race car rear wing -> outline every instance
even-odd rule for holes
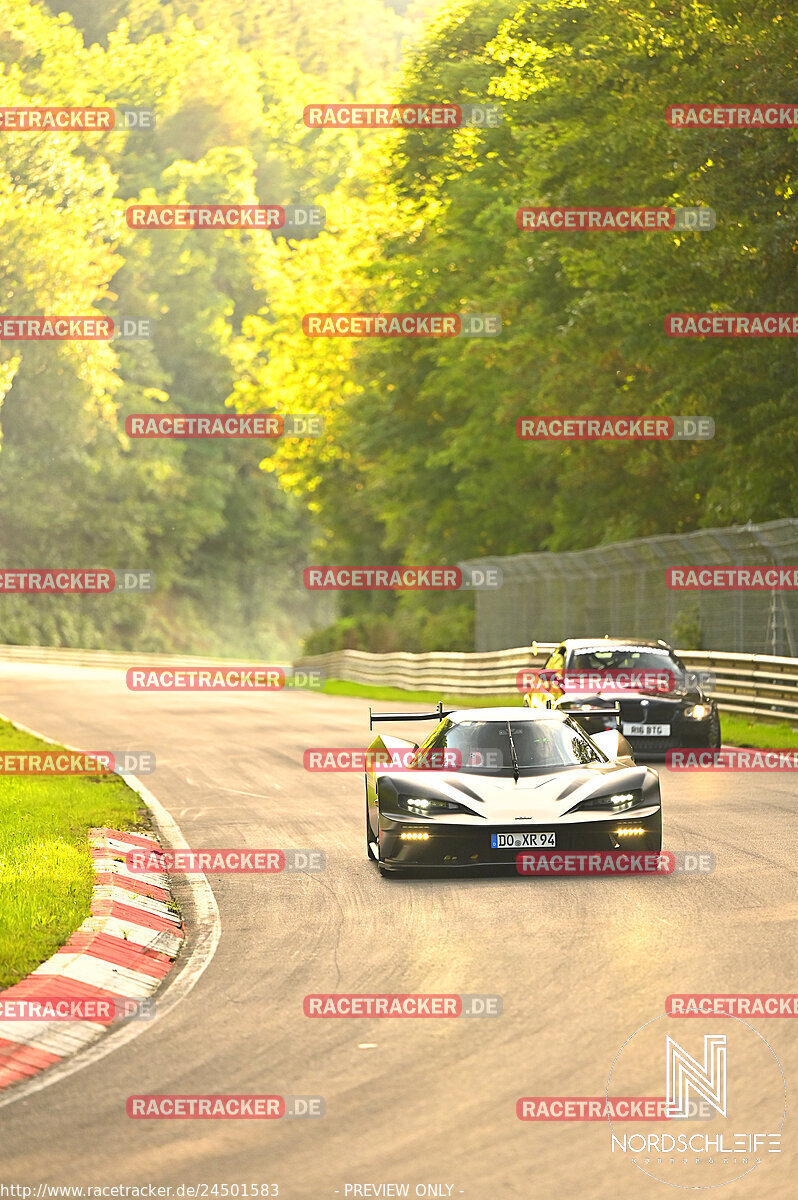
[[[440,701],[436,710],[432,712],[418,713],[373,713],[369,706],[369,729],[373,730],[373,722],[380,722],[434,720],[439,720],[456,710],[444,710]]]

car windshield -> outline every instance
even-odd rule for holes
[[[423,755],[430,750],[454,751],[452,765],[467,773],[512,776],[516,767],[520,776],[607,761],[601,753],[575,724],[550,720],[532,721],[466,720],[455,723],[446,717],[417,750],[416,762],[423,763]]]
[[[632,670],[639,672],[667,671],[679,678],[686,672],[684,666],[676,655],[671,652],[648,647],[622,647],[614,646],[605,648],[597,647],[573,652],[567,665],[566,671],[599,671]]]

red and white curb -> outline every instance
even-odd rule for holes
[[[0,993],[0,1001],[88,1001],[143,1001],[156,991],[178,955],[184,937],[180,916],[169,908],[171,893],[166,873],[131,874],[126,865],[126,855],[135,849],[160,850],[159,842],[151,836],[105,829],[90,830],[91,852],[96,873],[90,915],[61,949],[23,980]],[[108,1023],[81,1019],[44,1021],[0,1020],[0,1090],[26,1079],[82,1049],[103,1035]]]

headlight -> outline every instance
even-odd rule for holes
[[[641,790],[615,794],[610,796],[590,798],[577,805],[573,811],[584,810],[596,810],[606,812],[619,813],[631,808],[640,802],[642,795]]]
[[[710,713],[710,706],[703,704],[695,704],[697,705],[687,706],[683,711],[683,715],[687,718],[699,720],[705,719]]]
[[[415,815],[425,816],[434,813],[458,811],[469,811],[462,806],[455,802],[441,799],[432,799],[403,796],[398,796],[397,801],[400,808]]]

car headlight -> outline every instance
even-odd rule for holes
[[[700,720],[705,719],[710,713],[710,706],[700,703],[694,705],[688,706],[683,710],[683,714],[686,718]]]
[[[415,815],[424,816],[434,813],[458,811],[469,811],[457,803],[442,799],[433,799],[405,796],[398,796],[397,801],[400,808]]]
[[[641,790],[635,790],[607,796],[590,798],[577,805],[573,811],[584,810],[596,810],[604,812],[619,813],[631,808],[640,802],[642,795]]]

